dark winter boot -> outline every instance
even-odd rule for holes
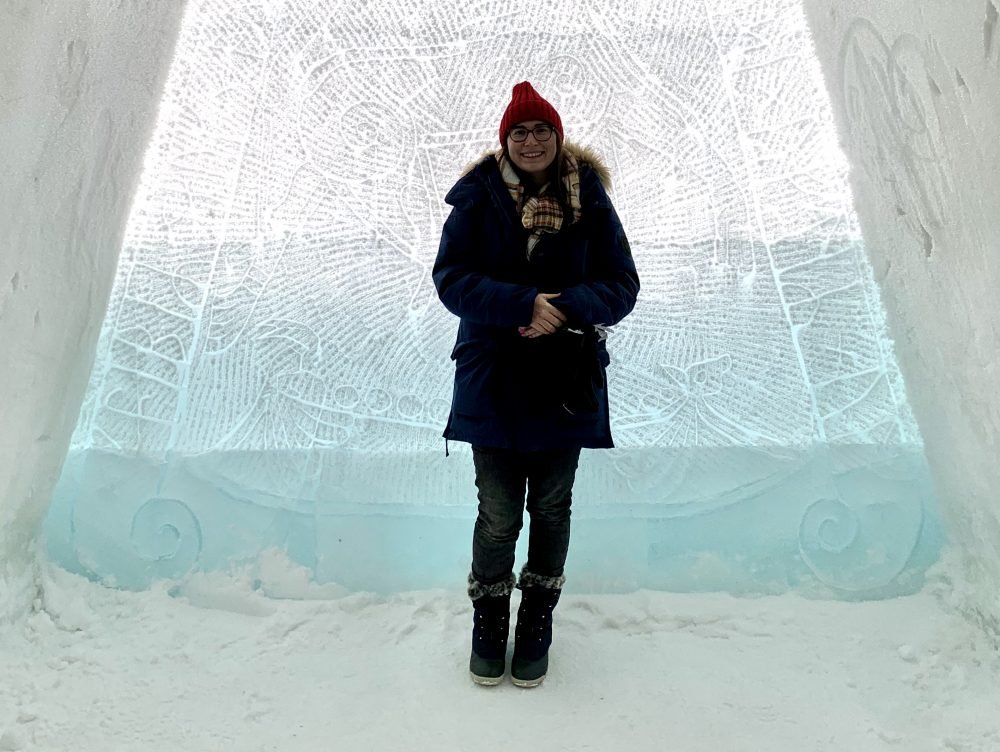
[[[527,688],[538,686],[545,678],[548,666],[548,653],[552,640],[552,615],[560,596],[565,577],[544,577],[523,570],[518,587],[522,592],[515,633],[515,645],[511,668],[512,681],[517,686]]]
[[[481,585],[470,573],[469,580],[469,595],[472,600],[474,609],[474,621],[470,662],[470,674],[475,683],[486,686],[495,686],[502,680],[506,667],[506,653],[509,630],[510,600],[514,584],[513,574],[506,580],[490,585]]]

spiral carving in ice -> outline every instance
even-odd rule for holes
[[[860,528],[857,517],[851,509],[838,500],[824,499],[809,507],[803,519],[800,532],[803,545],[810,549],[830,553],[841,553],[848,549],[857,539]]]
[[[822,499],[811,505],[804,514],[799,530],[799,548],[804,561],[819,580],[840,590],[856,592],[869,591],[890,584],[904,569],[912,556],[920,534],[922,519],[918,505],[901,506],[893,503],[868,504],[855,509],[839,499]]]
[[[202,530],[197,518],[190,508],[180,500],[165,498],[153,498],[144,503],[133,517],[131,536],[133,548],[140,557],[151,563],[159,576],[179,576],[190,570],[198,560],[202,547]]]

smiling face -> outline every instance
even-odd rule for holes
[[[520,128],[528,129],[527,136],[524,141],[519,142],[514,140],[508,132],[506,141],[507,151],[511,159],[518,168],[527,173],[538,183],[544,183],[547,178],[547,171],[555,158],[558,147],[558,136],[553,130],[548,140],[542,141],[538,140],[532,130],[539,125],[550,125],[539,120],[531,120],[514,124],[511,133]]]

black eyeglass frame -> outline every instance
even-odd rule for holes
[[[508,133],[509,138],[516,143],[521,143],[525,141],[529,133],[533,134],[536,140],[540,143],[549,141],[555,131],[554,127],[548,124],[542,123],[530,129],[523,126],[517,126],[511,129]],[[523,136],[520,138],[515,137],[515,133],[523,130]],[[546,135],[540,135],[539,130]]]

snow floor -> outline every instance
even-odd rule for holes
[[[107,589],[58,570],[49,570],[34,612],[0,628],[0,750],[63,752],[331,751],[586,750],[681,752],[997,752],[1000,748],[1000,658],[987,637],[945,608],[940,583],[911,598],[850,604],[788,596],[741,598],[642,591],[626,595],[565,595],[557,611],[549,677],[539,689],[477,688],[466,674],[471,611],[462,591],[429,591],[382,597],[307,586],[273,588],[222,577],[201,576],[169,594],[166,587],[138,594]]]

